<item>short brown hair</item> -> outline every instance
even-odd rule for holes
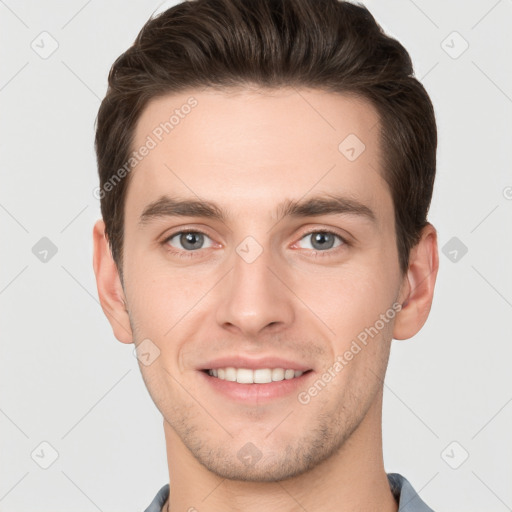
[[[113,257],[122,277],[124,206],[129,179],[129,173],[105,194],[105,186],[128,161],[137,121],[148,102],[156,97],[193,88],[261,87],[265,88],[302,87],[338,93],[354,94],[370,101],[379,113],[383,176],[389,185],[393,200],[400,268],[404,273],[408,266],[410,249],[418,242],[422,228],[427,224],[427,215],[432,195],[436,165],[437,130],[433,106],[425,89],[415,77],[410,56],[399,42],[385,34],[365,6],[337,0],[192,0],[178,4],[146,22],[132,46],[115,61],[108,76],[108,90],[98,112],[95,143],[100,181],[101,210]]]

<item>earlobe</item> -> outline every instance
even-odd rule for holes
[[[98,220],[95,224],[93,230],[93,240],[94,244],[93,261],[93,266],[96,278],[98,294],[101,306],[112,327],[114,334],[118,340],[124,343],[133,343],[133,338],[128,313],[126,306],[124,293],[119,276],[117,267],[112,257],[107,238],[105,235],[105,225],[103,220]]]
[[[418,244],[411,250],[408,269],[404,279],[403,287],[402,308],[396,319],[393,332],[393,339],[407,339],[413,336],[422,328],[428,317],[431,307],[439,262],[437,244],[437,234],[435,229],[431,224],[427,224],[423,230]]]

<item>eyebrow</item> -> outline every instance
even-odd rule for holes
[[[151,203],[145,207],[139,219],[139,224],[143,225],[155,219],[160,218],[179,216],[190,217],[198,217],[209,218],[217,220],[224,221],[224,215],[220,208],[214,203],[204,200],[177,199],[166,196],[162,196],[161,198]]]
[[[366,205],[354,199],[341,196],[329,195],[312,198],[304,201],[300,200],[286,200],[277,207],[278,222],[286,217],[296,217],[301,218],[332,214],[344,214],[355,215],[376,222],[375,213]],[[181,199],[162,196],[161,198],[147,205],[140,216],[138,224],[143,225],[155,219],[169,217],[201,217],[225,222],[226,216],[218,205],[210,201],[198,199]]]
[[[328,196],[314,197],[306,201],[300,201],[288,200],[283,203],[278,210],[280,213],[279,219],[283,218],[287,216],[296,217],[311,217],[332,214],[348,214],[360,216],[372,221],[376,223],[376,215],[368,206],[354,199],[346,197],[333,195]]]

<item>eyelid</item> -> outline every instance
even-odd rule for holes
[[[206,230],[202,228],[188,225],[189,226],[179,226],[169,229],[164,232],[165,234],[160,235],[161,243],[165,243],[171,238],[179,234],[195,233],[199,233],[209,238],[213,241],[214,237]]]
[[[166,235],[163,241],[167,241],[179,235],[192,233],[196,233],[201,234],[208,237],[208,238],[212,238],[206,233],[198,229],[179,229],[181,230],[171,232],[170,234]]]

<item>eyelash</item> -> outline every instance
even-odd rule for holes
[[[189,259],[200,256],[199,254],[194,254],[200,252],[199,250],[195,251],[176,250],[167,244],[174,236],[190,233],[198,233],[208,237],[210,235],[199,229],[191,229],[189,230],[182,230],[173,233],[164,239],[161,243],[170,253],[181,258]],[[314,257],[328,257],[333,255],[337,250],[351,245],[347,240],[338,233],[333,230],[327,229],[316,229],[302,234],[299,239],[299,241],[305,237],[317,233],[326,233],[331,234],[339,238],[342,242],[341,246],[323,251],[309,250]]]

